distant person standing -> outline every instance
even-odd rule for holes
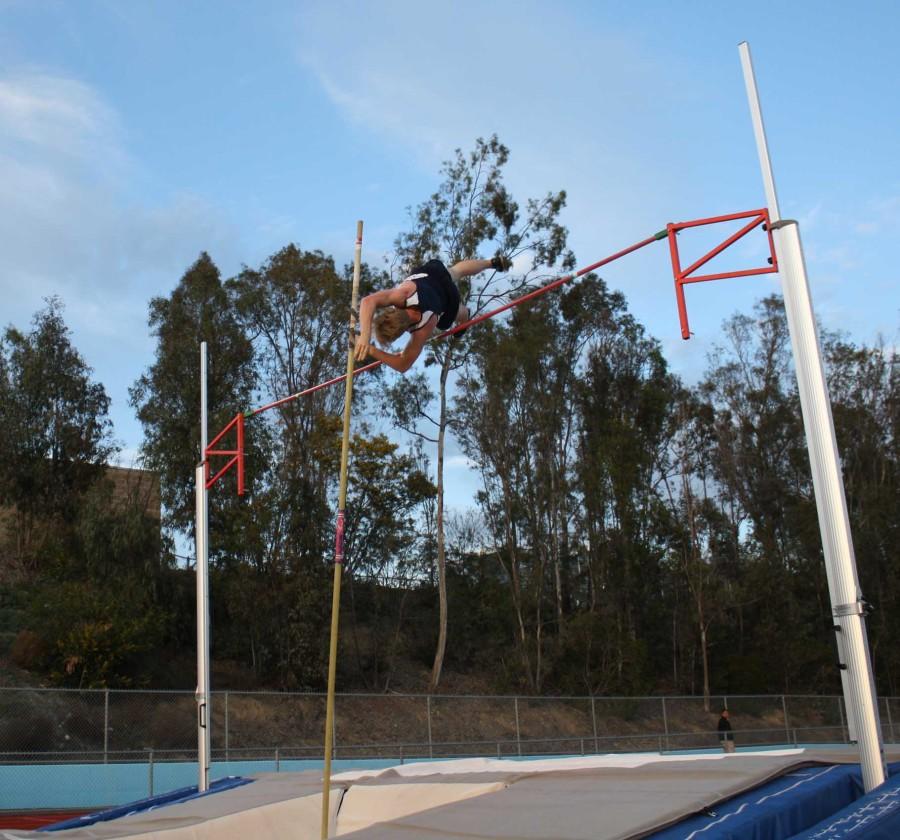
[[[722,710],[717,727],[720,741],[724,752],[731,753],[735,752],[735,743],[731,724],[729,718],[729,712],[727,708]]]

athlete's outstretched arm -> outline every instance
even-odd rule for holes
[[[395,306],[403,306],[410,292],[409,285],[415,285],[405,281],[398,286],[392,289],[376,291],[364,297],[360,303],[360,332],[356,339],[355,350],[356,361],[360,361],[365,358],[370,349],[372,323],[375,311],[378,307]]]
[[[391,353],[370,345],[368,349],[368,355],[399,372],[404,373],[413,365],[419,356],[425,344],[434,332],[437,320],[436,316],[432,316],[427,325],[418,329],[411,333],[409,341],[401,353]]]

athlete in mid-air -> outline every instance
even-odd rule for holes
[[[395,288],[378,291],[364,297],[360,304],[360,331],[355,343],[355,358],[358,362],[371,357],[402,373],[411,367],[436,329],[447,330],[457,323],[463,323],[471,318],[468,309],[461,301],[457,283],[461,278],[471,276],[491,268],[498,271],[507,271],[510,267],[510,261],[501,255],[490,259],[471,259],[458,262],[448,268],[438,260],[434,259],[417,268]],[[373,332],[378,342],[384,348],[390,347],[405,331],[410,333],[409,341],[400,353],[389,352],[370,343]]]

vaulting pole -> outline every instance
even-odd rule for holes
[[[326,709],[321,826],[321,839],[326,840],[329,834],[330,800],[330,785],[334,724],[334,706],[342,568],[344,556],[344,535],[345,511],[348,477],[351,407],[353,382],[354,358],[355,313],[358,307],[363,221],[358,221],[354,255],[348,352],[345,379],[345,394],[337,519],[336,528],[332,608]]]
[[[851,729],[856,729],[864,787],[867,793],[884,782],[885,774],[878,707],[864,621],[865,603],[860,590],[830,400],[797,222],[792,220],[781,220],[749,46],[743,41],[739,47],[768,206],[791,339],[823,548],[846,707]]]
[[[202,460],[195,470],[195,494],[196,508],[195,531],[196,565],[196,622],[197,644],[197,683],[196,694],[198,737],[198,791],[203,792],[208,790],[211,746],[210,726],[209,614],[208,587],[208,491],[205,478],[205,465]],[[208,422],[207,389],[207,343],[202,341],[200,353],[200,416],[201,453],[205,453],[207,448]]]

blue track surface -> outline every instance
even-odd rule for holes
[[[99,809],[138,801],[159,791],[172,791],[196,784],[198,773],[196,762],[158,762],[151,768],[145,763],[75,764],[34,764],[0,765],[0,811],[21,812],[32,810]],[[321,770],[322,760],[296,760],[276,762],[270,761],[215,761],[210,768],[210,778],[223,778],[227,776],[244,776],[268,772],[300,772],[308,770]],[[376,769],[397,765],[397,759],[380,759],[364,760],[336,759],[333,764],[334,772],[360,768]]]

